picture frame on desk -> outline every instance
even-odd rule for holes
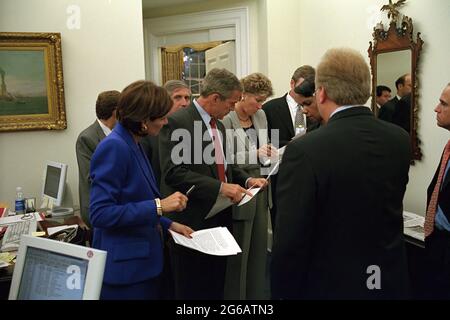
[[[0,131],[47,130],[61,130],[67,128],[65,105],[63,72],[62,65],[61,38],[60,33],[34,33],[0,32]]]

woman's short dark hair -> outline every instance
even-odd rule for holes
[[[172,101],[167,91],[163,88],[150,81],[140,80],[129,84],[122,92],[119,98],[117,110],[117,119],[124,127],[133,133],[140,136],[144,136],[147,134],[142,131],[142,122],[148,120],[152,121],[156,119],[161,118],[167,115],[172,105]]]

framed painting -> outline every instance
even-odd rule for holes
[[[0,32],[0,131],[45,130],[57,130],[66,129],[67,126],[65,108],[63,73],[62,66],[61,41],[60,33],[8,33]]]

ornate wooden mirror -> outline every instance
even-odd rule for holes
[[[374,27],[373,37],[368,50],[372,72],[372,110],[377,117],[386,121],[392,122],[404,128],[409,134],[411,138],[412,156],[412,161],[421,159],[420,141],[418,137],[418,114],[419,108],[418,99],[419,93],[418,62],[423,42],[418,32],[414,41],[412,18],[401,15],[398,8],[405,4],[405,0],[400,0],[394,4],[389,0],[389,4],[382,7],[380,11],[388,11],[387,15],[390,21],[387,31],[381,22]],[[391,99],[389,101],[389,92],[390,88]]]

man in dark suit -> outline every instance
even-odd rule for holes
[[[114,90],[99,93],[96,103],[96,114],[97,118],[95,122],[80,133],[76,142],[76,153],[79,172],[79,196],[81,216],[84,222],[90,227],[89,214],[90,190],[90,181],[89,174],[91,158],[99,142],[109,134],[116,124],[116,109],[120,92]]]
[[[379,111],[378,118],[392,123],[393,116],[396,109],[397,105],[401,98],[408,94],[410,94],[412,90],[411,74],[407,73],[409,74],[405,74],[396,80],[395,84],[397,91],[397,95],[382,106]]]
[[[316,81],[316,97],[319,111],[326,125],[290,143],[285,151],[279,173],[278,196],[279,209],[272,252],[272,298],[293,299],[386,299],[407,297],[408,285],[408,273],[403,233],[402,202],[407,183],[410,158],[409,136],[401,128],[376,119],[368,108],[363,105],[370,96],[371,77],[369,68],[361,54],[351,49],[331,49],[325,55],[317,68]]]
[[[393,123],[403,128],[406,132],[410,133],[411,123],[412,122],[411,117],[411,93],[404,95],[398,102],[396,106],[396,108],[392,116],[392,123]]]
[[[302,101],[299,95],[295,92],[295,88],[299,86],[306,79],[313,83],[314,80],[315,72],[314,68],[308,65],[303,65],[295,70],[290,81],[290,91],[280,98],[273,99],[267,102],[263,106],[263,110],[266,114],[268,125],[269,137],[272,141],[271,142],[277,147],[284,147],[296,135],[294,126],[297,109],[302,105]],[[277,182],[277,175],[271,175],[272,206],[270,210],[271,217],[272,229],[275,227],[277,208],[276,188]],[[313,122],[305,116],[306,130],[309,131],[316,128],[316,123]],[[274,130],[277,130],[278,136],[274,134]]]
[[[427,190],[427,210],[424,227],[425,231],[425,248],[427,255],[427,285],[425,297],[435,299],[450,299],[450,192],[450,161],[448,160],[450,155],[450,139],[446,145],[436,172]],[[439,102],[435,109],[438,126],[450,131],[450,82],[444,89],[440,97]]]
[[[196,186],[190,195],[186,209],[180,213],[168,214],[167,216],[177,222],[186,222],[195,230],[222,226],[231,228],[232,222],[231,206],[210,217],[206,217],[220,195],[235,203],[239,202],[246,191],[244,187],[257,186],[264,187],[267,182],[261,178],[251,178],[244,171],[225,159],[226,149],[225,129],[220,120],[234,108],[234,104],[241,98],[242,87],[235,75],[224,69],[212,69],[204,78],[200,95],[189,107],[181,109],[170,116],[168,123],[161,131],[159,145],[161,170],[162,168],[161,185],[163,194],[179,191],[184,193],[192,186]],[[223,299],[226,257],[208,255],[171,243],[171,254],[174,273],[176,299]]]
[[[165,83],[163,87],[167,90],[173,102],[169,115],[173,113],[182,108],[186,108],[190,103],[191,91],[188,85],[184,81],[178,80],[170,80]],[[161,170],[159,160],[159,135],[153,136],[148,135],[141,140],[141,144],[152,166],[153,172],[157,180],[158,187],[160,186]]]

